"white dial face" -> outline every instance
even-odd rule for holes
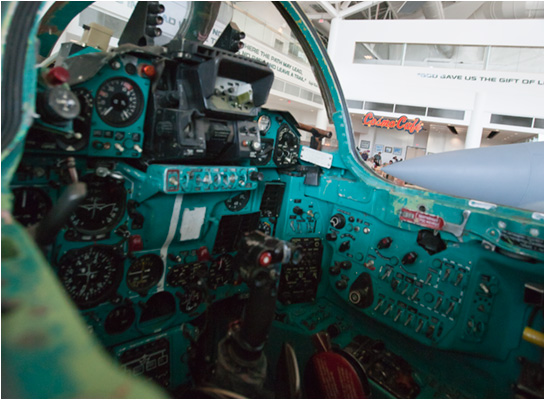
[[[258,120],[258,127],[261,134],[265,134],[269,129],[271,125],[271,120],[269,116],[267,115],[262,115]]]

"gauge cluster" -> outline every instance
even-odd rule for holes
[[[350,124],[345,124],[342,95],[322,93],[339,134],[339,147],[322,160],[321,135],[331,136],[293,118],[289,112],[263,109],[274,81],[273,70],[265,63],[235,53],[243,44],[236,24],[229,24],[213,48],[200,43],[209,17],[229,14],[219,4],[193,3],[187,16],[194,22],[180,25],[180,38],[161,46],[148,33],[156,31],[164,6],[156,2],[139,2],[120,39],[120,47],[104,51],[74,43],[63,44],[58,56],[43,55],[50,65],[37,67],[36,89],[25,97],[37,103],[22,151],[19,133],[4,158],[10,189],[3,187],[3,228],[7,228],[4,257],[12,273],[2,282],[17,301],[5,303],[6,319],[19,320],[20,310],[32,310],[35,325],[51,304],[34,304],[45,299],[14,286],[37,287],[44,274],[33,267],[50,267],[67,296],[50,296],[57,301],[72,302],[87,326],[124,369],[162,385],[174,398],[191,397],[183,390],[206,380],[233,361],[244,361],[242,368],[231,369],[261,380],[261,348],[291,364],[288,346],[278,350],[285,338],[292,339],[299,365],[305,365],[309,347],[317,333],[328,332],[338,356],[349,353],[361,362],[375,389],[372,397],[461,397],[443,388],[454,373],[470,397],[518,397],[512,387],[524,385],[544,369],[525,327],[543,329],[543,215],[437,194],[410,187],[397,188],[368,174],[358,160],[350,160]],[[321,89],[336,90],[337,81],[322,61],[307,54],[318,76]],[[237,343],[247,336],[270,337],[267,344]],[[289,3],[277,2],[285,17],[299,15]],[[303,146],[300,128],[312,133],[310,150]],[[21,237],[35,241],[36,249],[17,248]],[[22,335],[22,342],[10,347],[19,356],[18,345],[37,341],[30,335]],[[291,21],[294,29],[304,28],[305,20]],[[54,286],[46,282],[37,292],[42,294]],[[217,344],[228,345],[239,344],[222,353]],[[33,262],[43,254],[49,265]],[[219,342],[227,327],[232,335]],[[305,29],[294,36],[312,37]],[[238,251],[243,241],[251,251]],[[256,307],[255,294],[261,295],[267,290]],[[274,237],[262,240],[258,231]],[[252,272],[247,262],[259,262]],[[269,376],[265,388],[275,386]],[[58,12],[75,7],[67,3]]]
[[[283,167],[292,166],[298,163],[299,158],[300,144],[299,136],[286,124],[282,124],[278,130],[276,142],[273,157],[274,163],[279,167]]]

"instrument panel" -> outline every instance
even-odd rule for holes
[[[428,228],[405,225],[384,215],[384,209],[370,207],[370,189],[340,168],[323,169],[300,160],[301,137],[292,118],[281,112],[262,109],[274,76],[265,64],[195,45],[199,51],[188,51],[189,57],[124,53],[116,54],[90,78],[70,87],[81,107],[69,130],[61,133],[47,120],[37,121],[29,135],[24,156],[12,185],[14,197],[13,216],[26,228],[39,225],[61,200],[63,192],[77,181],[86,183],[87,193],[43,252],[88,326],[124,367],[135,375],[144,375],[170,389],[189,381],[188,349],[199,337],[197,326],[214,306],[232,298],[244,303],[248,290],[240,278],[237,247],[243,234],[257,229],[301,247],[303,256],[299,265],[286,264],[279,276],[277,321],[306,337],[325,329],[368,368],[375,383],[394,396],[415,397],[426,391],[406,359],[417,360],[407,349],[388,350],[371,336],[389,337],[389,346],[406,342],[430,351],[455,351],[467,360],[474,356],[499,363],[513,356],[516,338],[510,333],[501,331],[503,312],[519,325],[525,324],[529,307],[513,307],[512,296],[523,297],[520,283],[537,279],[526,260],[491,251],[475,239],[455,241],[452,236]],[[349,182],[361,199],[339,187],[338,181]],[[391,379],[383,373],[388,369],[399,379]],[[436,360],[424,375],[431,377]],[[212,74],[210,65],[220,65]]]

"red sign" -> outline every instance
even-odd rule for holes
[[[373,113],[369,112],[363,117],[362,122],[365,125],[370,126],[374,126],[382,128],[394,128],[398,130],[404,130],[412,134],[416,132],[420,132],[423,127],[423,122],[417,118],[413,120],[409,120],[407,116],[402,116],[397,119],[388,119],[381,117],[375,117]]]
[[[441,217],[434,215],[426,214],[419,211],[415,211],[403,208],[400,214],[400,220],[435,230],[441,230],[443,227],[445,222]]]

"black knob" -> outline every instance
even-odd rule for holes
[[[147,20],[147,24],[150,25],[159,25],[163,24],[163,17],[156,15],[151,14],[153,15],[148,15]]]
[[[416,260],[418,255],[414,252],[409,252],[404,256],[402,260],[402,264],[406,265],[413,264]]]
[[[393,241],[390,237],[385,237],[378,242],[377,247],[379,249],[389,248],[391,245]]]
[[[344,215],[339,213],[333,215],[330,220],[330,225],[336,229],[342,229],[346,224],[346,219]]]
[[[334,232],[330,232],[332,233],[327,233],[326,236],[326,240],[331,241],[335,241],[337,238],[337,234]]]
[[[347,240],[347,241],[341,243],[341,245],[339,247],[339,252],[344,252],[350,249],[350,241]]]
[[[151,37],[156,37],[161,36],[162,32],[163,31],[159,28],[151,25],[146,27],[146,35],[147,35]]]
[[[256,171],[252,171],[250,174],[250,180],[255,181],[256,181],[260,182],[264,180],[264,175],[262,172]]]
[[[148,12],[157,14],[162,13],[165,11],[165,7],[164,5],[159,3],[160,2],[149,2],[148,5]]]
[[[341,270],[340,266],[338,262],[335,262],[335,264],[329,268],[329,273],[332,275],[339,275]]]
[[[301,214],[302,216],[304,212],[302,208],[298,206],[295,206],[293,209],[293,213],[300,216]]]
[[[342,262],[341,263],[341,268],[345,269],[346,270],[350,269],[352,266],[351,262],[349,261],[344,261]]]
[[[342,290],[346,289],[348,285],[347,281],[343,280],[340,280],[336,282],[335,285],[338,290]]]

